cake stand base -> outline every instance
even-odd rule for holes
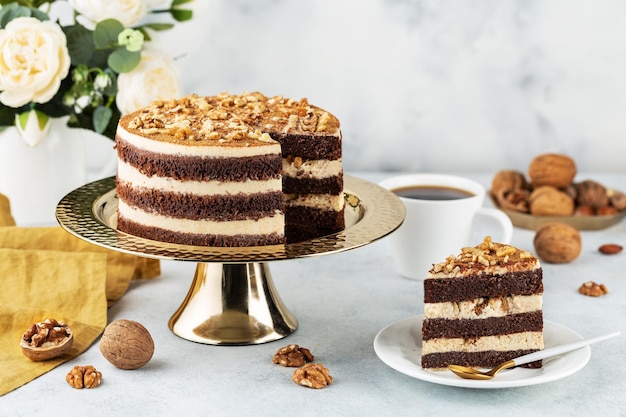
[[[287,336],[297,329],[297,320],[284,304],[274,286],[268,264],[264,262],[238,263],[211,263],[199,262],[197,266],[191,287],[184,301],[169,321],[169,327],[173,333],[182,338],[199,343],[218,345],[247,345],[271,342]]]

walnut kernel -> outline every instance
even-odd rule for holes
[[[102,377],[102,373],[98,371],[92,366],[88,365],[89,366],[74,366],[69,372],[66,376],[66,380],[72,387],[77,389],[88,388],[94,388],[100,384]]]
[[[20,343],[20,345],[25,356],[34,361],[43,361],[58,357],[69,351],[73,344],[74,337],[71,327],[64,323],[51,318],[48,318],[42,322],[32,324],[23,334]]]
[[[321,364],[309,363],[295,370],[292,376],[292,380],[299,385],[316,389],[322,389],[333,382],[333,378],[329,374],[329,370]]]
[[[279,349],[276,353],[273,358],[273,364],[279,364],[285,367],[299,367],[303,365],[308,362],[312,362],[314,359],[314,357],[308,349],[300,347],[296,344],[292,344]]]
[[[579,293],[589,296],[598,297],[608,293],[608,291],[605,285],[596,283],[597,282],[589,281],[584,283],[583,283],[579,289]]]

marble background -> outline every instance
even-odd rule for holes
[[[223,92],[258,91],[295,98],[307,97],[309,101],[334,113],[341,119],[344,138],[344,164],[347,171],[375,170],[436,172],[441,171],[465,171],[490,172],[505,168],[525,170],[533,157],[542,152],[563,152],[575,158],[580,171],[625,171],[626,160],[626,3],[622,0],[456,0],[194,0],[195,20],[173,30],[161,42],[178,60],[186,93],[212,94]]]

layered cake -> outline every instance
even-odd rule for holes
[[[294,241],[343,230],[343,179],[341,161],[341,137],[338,120],[328,112],[308,104],[306,99],[296,101],[279,97],[270,98],[258,93],[231,95],[225,93],[217,96],[203,97],[192,95],[175,100],[157,102],[120,119],[116,135],[116,147],[118,155],[117,192],[119,199],[117,228],[121,231],[154,240],[191,245],[214,246],[253,246],[285,243],[287,234]]]
[[[506,245],[493,242],[487,236],[479,246],[463,248],[459,256],[450,256],[443,262],[435,264],[424,281],[424,318],[422,328],[422,368],[438,370],[453,364],[475,367],[491,367],[516,357],[543,349],[542,270],[539,260],[528,252]],[[535,368],[541,366],[541,360],[523,366]]]

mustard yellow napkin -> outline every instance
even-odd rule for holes
[[[110,305],[121,297],[126,291],[132,279],[143,279],[157,277],[160,273],[160,264],[158,260],[144,258],[111,250],[89,243],[71,235],[60,227],[35,227],[31,228],[12,226],[0,227],[0,248],[47,250],[55,250],[67,252],[81,252],[106,254],[107,258],[106,267],[106,297]]]
[[[4,195],[0,193],[0,227],[5,226],[10,226],[16,224],[14,219],[11,213],[9,199]]]
[[[119,299],[126,291],[131,280],[151,278],[160,275],[160,261],[121,253],[91,244],[73,236],[59,227],[46,227],[32,228],[16,227],[11,214],[8,199],[0,193],[0,396],[15,389],[81,353],[91,345],[102,332],[107,322],[107,306]],[[22,354],[19,342],[27,326],[50,318],[65,321],[73,328],[75,340],[72,349],[62,357],[44,362],[32,362]]]
[[[107,254],[98,253],[79,253],[39,250],[0,249],[0,278],[2,282],[0,296],[0,395],[4,395],[85,351],[103,331],[107,323],[107,302],[105,294]],[[33,362],[23,354],[19,345],[22,334],[31,324],[43,321],[47,318],[54,318],[65,322],[73,328],[75,340],[71,350],[61,357],[46,362]]]

